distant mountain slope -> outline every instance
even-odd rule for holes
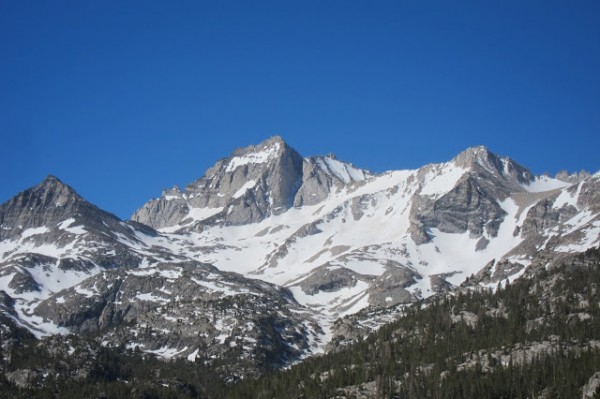
[[[194,259],[213,264],[223,270],[234,271],[290,288],[299,302],[325,315],[324,324],[339,316],[353,313],[367,306],[387,306],[406,303],[459,284],[485,267],[490,277],[480,279],[482,284],[493,284],[500,279],[518,277],[538,250],[549,249],[559,252],[581,251],[598,245],[598,176],[561,174],[558,178],[534,176],[524,167],[509,158],[497,156],[484,147],[469,148],[447,163],[427,165],[417,170],[395,171],[374,175],[330,157],[303,158],[303,173],[296,167],[283,174],[278,167],[285,159],[300,158],[278,136],[258,145],[239,150],[207,171],[206,175],[177,195],[167,191],[160,199],[153,200],[136,212],[134,218],[167,232],[184,235],[197,244],[197,248],[183,248],[181,252]],[[279,191],[271,190],[272,180],[290,188],[297,182],[298,189],[285,203]],[[182,201],[185,217],[178,219],[166,210],[172,201]],[[140,216],[160,208],[168,225]],[[240,212],[253,217],[235,218]],[[224,188],[223,181],[236,183]]]
[[[280,366],[309,354],[322,340],[322,333],[311,313],[296,303],[289,291],[271,284],[222,271],[179,254],[180,248],[195,245],[191,242],[182,242],[182,237],[169,237],[137,222],[125,222],[87,202],[68,186],[51,176],[39,185],[19,194],[0,207],[3,239],[0,245],[0,292],[4,299],[1,311],[10,328],[23,326],[38,336],[73,333],[96,336],[104,345],[136,347],[166,358],[181,357],[193,360],[197,357],[203,361],[228,356],[235,362],[245,362],[239,368],[240,375],[256,373],[261,369]]]
[[[0,288],[6,299],[2,315],[39,336],[72,332],[92,334],[108,345],[128,344],[161,356],[194,359],[228,356],[247,362],[246,373],[253,374],[263,366],[278,367],[324,350],[333,337],[337,343],[347,327],[336,319],[355,314],[353,320],[370,332],[390,320],[390,312],[378,312],[382,308],[401,309],[404,305],[465,284],[494,288],[501,281],[513,281],[523,274],[540,252],[560,256],[598,247],[600,238],[600,174],[536,176],[510,158],[497,156],[484,147],[471,147],[445,163],[425,165],[421,168],[375,174],[336,159],[334,155],[303,157],[277,136],[255,146],[238,149],[184,189],[166,190],[160,198],[149,201],[133,215],[133,221],[123,221],[86,201],[53,176],[0,206]]]

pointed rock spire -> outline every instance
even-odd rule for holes
[[[490,173],[503,178],[515,184],[526,184],[532,180],[533,176],[527,169],[508,157],[501,157],[490,151],[485,146],[481,145],[475,147],[471,147],[462,152],[451,161],[458,166],[478,172],[485,173]]]
[[[26,229],[45,226],[52,227],[65,220],[71,218],[88,221],[94,224],[101,224],[103,220],[119,221],[117,217],[96,207],[83,198],[72,188],[54,176],[49,175],[41,183],[18,194],[0,206],[0,223],[3,227],[0,231],[0,239],[6,239],[19,234]]]

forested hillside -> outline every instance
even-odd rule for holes
[[[457,293],[435,298],[406,309],[406,315],[365,340],[341,352],[311,359],[284,372],[267,376],[257,381],[246,381],[232,388],[230,397],[305,397],[309,398],[350,397],[450,398],[465,397],[479,398],[520,397],[572,398],[581,396],[583,387],[596,371],[600,371],[600,250],[591,250],[584,254],[569,257],[551,268],[540,267],[532,271],[530,277],[504,284],[495,291],[465,289]]]

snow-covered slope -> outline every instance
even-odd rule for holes
[[[512,274],[502,273],[495,278],[516,278],[539,249],[549,249],[558,251],[581,250],[598,245],[598,212],[596,199],[584,201],[576,187],[587,185],[590,192],[597,188],[597,179],[588,178],[578,182],[534,175],[510,159],[497,156],[482,146],[466,150],[448,163],[427,165],[417,170],[396,171],[373,175],[329,157],[306,158],[305,162],[342,184],[330,188],[326,196],[317,201],[301,204],[252,222],[233,225],[215,219],[195,220],[202,228],[189,229],[186,223],[167,227],[163,231],[183,235],[196,244],[195,248],[182,248],[181,253],[194,259],[213,264],[222,270],[233,271],[289,288],[298,302],[314,310],[323,317],[326,324],[337,317],[353,313],[367,306],[382,306],[406,303],[459,284],[491,263],[506,260],[512,262]],[[550,200],[559,217],[538,211]],[[558,230],[568,233],[555,243],[547,236]],[[546,229],[535,230],[540,216]],[[497,281],[490,277],[488,284]]]
[[[196,244],[185,237],[162,234],[137,222],[125,222],[85,201],[72,189],[51,175],[39,185],[21,193],[0,207],[0,220],[2,239],[0,243],[0,288],[5,304],[1,311],[11,322],[28,329],[37,336],[68,333],[93,334],[105,345],[128,345],[165,357],[201,358],[208,361],[212,358],[227,356],[246,362],[242,373],[251,374],[268,365],[277,366],[310,354],[315,348],[324,344],[322,331],[313,318],[313,313],[297,303],[289,291],[281,287],[237,274],[224,272],[180,254],[183,248],[194,248]]]
[[[520,276],[538,253],[578,253],[600,244],[600,174],[535,176],[511,159],[495,155],[483,147],[469,148],[446,163],[427,165],[421,168],[374,174],[330,156],[303,157],[277,136],[260,144],[236,150],[183,190],[171,189],[141,207],[127,223],[91,205],[53,177],[0,206],[0,289],[15,301],[11,317],[37,334],[75,332],[100,334],[108,343],[137,342],[142,349],[165,356],[194,357],[200,348],[214,348],[226,344],[248,348],[242,358],[268,342],[282,342],[277,359],[288,362],[325,348],[335,319],[369,308],[399,306],[464,283],[490,285]],[[198,309],[214,314],[208,319],[198,318]],[[252,303],[260,304],[264,312],[257,312]],[[184,319],[189,325],[184,329],[179,327]],[[82,310],[75,305],[84,303],[88,306]],[[377,326],[377,317],[368,322]]]

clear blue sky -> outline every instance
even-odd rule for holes
[[[235,148],[259,142],[277,133],[305,156],[335,152],[339,158],[375,171],[410,168],[448,160],[468,146],[483,144],[500,155],[508,155],[536,173],[599,169],[600,121],[600,1],[310,1],[5,1],[0,2],[0,203],[52,173],[99,206],[125,219],[148,199],[160,195],[162,188],[186,185],[202,175],[206,169]]]

